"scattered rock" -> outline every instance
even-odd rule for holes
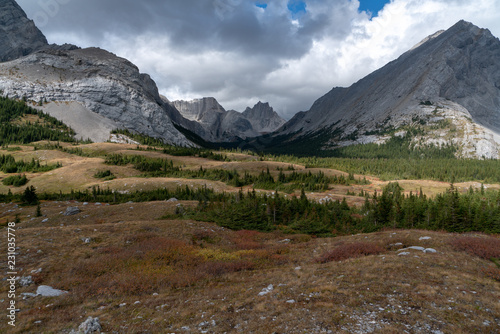
[[[412,254],[409,252],[400,252],[402,253],[398,253],[398,256],[404,256]]]
[[[88,317],[83,323],[79,326],[77,331],[71,331],[70,334],[84,334],[101,333],[102,328],[99,321],[99,318]]]
[[[46,223],[50,220],[47,218],[46,218],[42,220],[42,223]]]
[[[259,296],[263,296],[273,291],[274,289],[274,287],[271,283],[268,287],[263,289],[259,294]]]
[[[59,290],[53,288],[49,286],[42,285],[40,286],[39,286],[36,293],[44,297],[57,297],[65,294],[69,292],[65,291]]]
[[[430,237],[426,236],[424,237],[420,237],[419,239],[420,241],[425,240],[429,240],[432,238]]]
[[[428,248],[424,250],[424,253],[436,253],[438,252],[434,249],[432,248]]]
[[[79,239],[81,240],[86,244],[88,244],[92,242],[93,240],[92,238],[88,237],[83,237]]]
[[[21,293],[21,295],[25,297],[25,298],[22,299],[24,299],[27,297],[35,297],[39,296],[35,293]]]
[[[68,207],[64,213],[63,215],[66,216],[70,216],[75,215],[81,212],[81,210],[77,207]]]
[[[296,303],[296,301],[292,299],[293,300],[288,300],[287,303],[292,304]]]
[[[24,287],[33,284],[33,281],[32,276],[27,276],[19,278],[19,282],[18,280],[19,285]]]
[[[170,198],[170,199],[166,201],[169,203],[178,202],[178,199],[174,198]]]
[[[411,249],[415,250],[424,251],[425,249],[424,247],[416,246],[412,246],[405,249]]]

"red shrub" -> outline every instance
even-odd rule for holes
[[[370,255],[375,255],[384,252],[384,248],[377,244],[368,242],[358,242],[354,243],[341,245],[331,251],[326,252],[317,259],[315,260],[320,263],[325,263],[335,261],[339,261],[347,259]]]
[[[456,250],[463,251],[481,258],[489,260],[493,258],[500,258],[500,239],[498,239],[491,237],[482,238],[478,237],[469,237],[466,236],[453,239],[450,243]]]
[[[495,280],[500,282],[500,269],[499,269],[495,267],[491,266],[486,268],[485,268],[482,270],[485,275]]]
[[[243,250],[252,250],[264,248],[263,247],[262,243],[258,241],[259,236],[260,238],[261,233],[254,231],[245,230],[235,231],[232,237],[232,241],[234,242],[236,249]]]

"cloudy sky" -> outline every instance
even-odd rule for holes
[[[397,57],[427,36],[439,30],[448,28],[461,19],[491,30],[495,36],[500,37],[500,0],[238,0],[16,0],[46,36],[50,43],[72,43],[82,47],[97,46],[129,59],[155,80],[161,93],[172,100],[213,96],[227,109],[242,111],[260,101],[269,102],[279,114],[288,119],[299,111],[308,110],[314,101],[336,86],[348,86]]]

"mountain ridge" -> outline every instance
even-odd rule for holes
[[[310,110],[296,115],[279,130],[272,134],[274,138],[287,135],[295,140],[299,138],[306,139],[321,131],[332,133],[330,140],[322,144],[322,149],[326,149],[370,142],[384,142],[382,136],[374,136],[370,138],[369,133],[412,125],[412,120],[420,117],[431,125],[437,116],[432,114],[436,108],[442,118],[449,119],[455,111],[460,111],[460,123],[470,118],[470,122],[455,125],[464,131],[468,127],[475,127],[483,134],[476,138],[478,142],[488,142],[489,149],[485,149],[484,144],[475,145],[477,152],[486,153],[485,157],[498,159],[500,142],[497,138],[500,130],[500,41],[486,29],[481,29],[468,22],[462,20],[443,33],[432,35],[423,43],[406,52],[398,58],[346,88],[336,87],[314,102]],[[462,143],[456,138],[450,138],[462,146],[474,145],[473,140],[465,138]],[[463,148],[460,155],[464,157],[475,156],[471,149]],[[434,108],[422,104],[428,101]],[[348,136],[356,140],[347,140]]]

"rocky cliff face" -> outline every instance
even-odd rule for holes
[[[360,143],[385,141],[387,136],[373,134],[383,132],[389,129],[409,126],[417,120],[426,124],[432,129],[446,121],[451,125],[439,133],[430,132],[422,139],[431,142],[437,138],[448,138],[461,147],[460,155],[470,157],[482,157],[495,158],[499,157],[500,135],[500,41],[487,30],[479,28],[468,22],[460,21],[448,30],[431,36],[399,58],[347,88],[335,88],[327,94],[316,101],[308,112],[298,114],[277,132],[275,136],[286,135],[295,139],[317,137],[319,133],[330,138],[321,148],[329,148]],[[476,128],[477,132],[470,132],[470,128]]]
[[[32,21],[27,18],[25,13],[19,5],[13,0],[0,0],[0,62],[12,60],[29,54],[48,45],[45,37]]]
[[[164,138],[168,143],[180,145],[192,145],[174,126],[169,115],[179,113],[160,98],[156,85],[148,75],[139,73],[138,68],[128,61],[104,50],[93,48],[66,51],[47,49],[16,60],[0,64],[0,90],[12,97],[25,97],[30,100],[36,101],[61,102],[77,102],[90,111],[98,114],[120,126],[151,136]],[[80,134],[86,139],[85,133]]]
[[[280,117],[268,103],[263,103],[259,101],[253,108],[248,108],[242,113],[244,117],[248,119],[252,125],[253,129],[261,134],[268,133],[275,131],[287,122],[282,118]]]

